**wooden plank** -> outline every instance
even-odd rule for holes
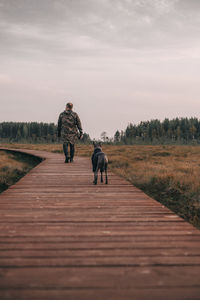
[[[155,257],[159,256],[166,257],[184,257],[197,256],[199,252],[200,245],[199,243],[199,247],[193,247],[194,243],[190,248],[179,247],[181,248],[172,247],[166,248],[151,247],[153,248],[146,247],[124,248],[115,248],[114,246],[109,248],[107,247],[90,247],[89,243],[81,247],[80,244],[73,245],[67,245],[54,243],[55,244],[45,243],[38,243],[36,246],[34,242],[27,244],[23,247],[21,241],[21,244],[14,244],[6,246],[0,250],[0,258],[7,257],[36,257],[34,258],[43,257],[61,257],[59,256],[68,257],[76,257],[80,256],[85,257],[133,257],[150,257],[154,256]]]
[[[4,300],[16,299],[25,300],[29,299],[36,300],[42,299],[43,300],[80,300],[103,300],[101,299],[109,300],[113,299],[118,300],[126,299],[127,300],[131,300],[135,299],[140,300],[148,299],[161,300],[189,300],[199,300],[200,288],[193,287],[187,288],[182,287],[180,288],[156,288],[158,289],[150,288],[141,288],[143,289],[133,288],[126,289],[120,288],[111,289],[89,288],[79,288],[61,289],[57,288],[43,289],[37,289],[33,287],[28,289],[4,289],[1,293]]]
[[[81,267],[43,267],[19,268],[15,267],[9,268],[1,268],[0,273],[1,278],[0,283],[0,288],[25,288],[25,289],[33,287],[38,288],[89,288],[87,287],[96,288],[111,288],[120,287],[124,289],[136,287],[136,288],[179,287],[200,287],[200,281],[199,266],[138,266],[133,267],[131,266],[114,266],[107,266]]]
[[[0,258],[0,262],[1,268],[31,268],[40,267],[38,268],[47,267],[60,267],[64,268],[75,267],[106,267],[104,268],[113,267],[142,267],[147,267],[164,266],[162,267],[171,266],[193,266],[200,267],[200,259],[198,255],[197,256],[187,257],[157,257],[157,258],[146,256],[148,257],[136,257],[138,258],[121,256],[115,257],[84,257],[82,256],[74,258],[75,257],[65,257],[61,256],[60,258],[48,257],[44,256],[40,258],[26,257],[8,257]]]

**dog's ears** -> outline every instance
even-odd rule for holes
[[[93,141],[94,148],[95,147],[101,147],[102,145],[102,143],[101,142],[97,142]]]

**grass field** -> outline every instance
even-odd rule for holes
[[[196,226],[200,228],[200,146],[173,146],[169,145],[165,146],[142,146],[138,145],[128,146],[124,146],[103,145],[103,151],[108,155],[109,161],[109,166],[112,171],[126,179],[152,197],[165,205],[182,217]],[[48,151],[53,152],[62,152],[62,145],[17,145],[3,145],[5,146],[15,148],[23,148]],[[76,150],[76,155],[85,156],[91,156],[93,149],[92,145],[77,145]]]
[[[40,159],[34,158],[31,156],[24,155],[19,153],[11,153],[4,151],[0,151],[0,192],[2,192],[3,191],[16,182],[40,162]]]

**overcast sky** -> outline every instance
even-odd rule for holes
[[[64,110],[66,102],[73,102],[75,110],[81,118],[84,130],[92,137],[98,138],[103,131],[107,132],[110,137],[117,129],[125,129],[129,122],[136,123],[145,120],[192,116],[200,117],[200,0],[0,0],[0,121],[26,121],[57,122],[59,113]]]

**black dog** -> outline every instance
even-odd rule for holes
[[[101,175],[101,182],[103,182],[103,172],[105,171],[106,180],[105,183],[108,184],[107,168],[108,166],[108,159],[105,153],[103,151],[102,153],[101,143],[97,143],[93,142],[94,147],[94,151],[91,160],[92,158],[92,163],[94,175],[94,180],[93,182],[96,186],[98,179],[98,172],[100,169]]]

